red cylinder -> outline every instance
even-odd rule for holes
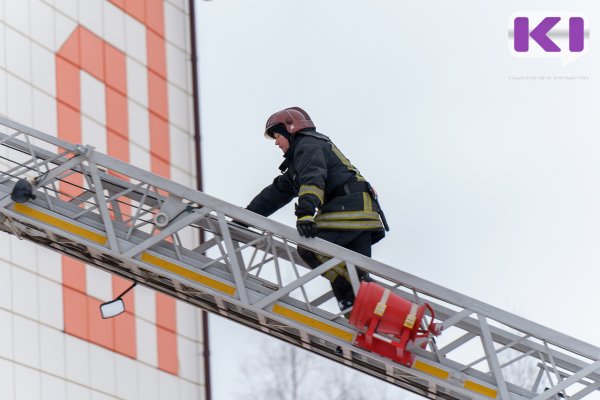
[[[414,360],[413,354],[406,350],[408,344],[419,338],[427,337],[430,333],[436,335],[440,333],[433,328],[433,310],[427,305],[417,305],[393,293],[389,290],[373,282],[363,282],[360,287],[350,317],[350,323],[362,331],[358,334],[355,344],[360,347],[364,348],[403,364],[411,366]],[[432,322],[427,329],[422,329],[421,324],[427,307],[432,312]]]

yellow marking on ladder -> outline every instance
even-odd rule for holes
[[[305,325],[317,330],[334,336],[348,342],[353,342],[353,334],[326,323],[310,317],[277,304],[275,304],[272,309],[273,313],[277,314]]]
[[[141,255],[140,259],[145,262],[194,281],[217,290],[233,297],[236,291],[235,287],[190,270],[145,252]]]
[[[498,393],[496,390],[490,388],[468,380],[464,380],[464,387],[469,390],[476,392],[488,397],[492,398],[496,398]]]
[[[413,368],[420,371],[444,380],[447,380],[449,377],[449,372],[445,370],[439,368],[425,363],[419,360],[416,360],[413,366]]]
[[[13,210],[18,213],[32,218],[47,224],[97,243],[102,245],[106,244],[107,238],[104,234],[100,234],[53,216],[20,203],[14,203]]]

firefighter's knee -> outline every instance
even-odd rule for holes
[[[308,249],[299,246],[297,249],[298,253],[298,254],[307,265],[309,268],[313,269],[322,264],[318,261],[314,252]]]

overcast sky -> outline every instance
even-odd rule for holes
[[[262,134],[267,117],[281,108],[299,105],[309,112],[321,133],[327,134],[377,189],[392,229],[385,240],[374,247],[373,258],[599,346],[597,310],[600,257],[600,129],[600,64],[594,23],[600,21],[600,6],[597,1],[489,1],[311,0],[216,0],[197,2],[204,184],[207,193],[244,207],[276,175],[282,154]],[[573,11],[582,15],[590,35],[585,54],[565,67],[557,58],[515,58],[509,50],[509,17],[519,11],[548,11]],[[235,357],[244,348],[253,348],[257,334],[217,318],[211,318],[214,399],[231,400],[230,386],[244,357]],[[272,217],[290,225],[294,223],[292,206],[285,207]]]

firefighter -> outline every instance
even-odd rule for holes
[[[367,181],[331,141],[328,137],[316,131],[315,125],[307,113],[299,107],[292,107],[274,113],[267,121],[265,129],[265,136],[275,140],[275,144],[284,152],[284,160],[279,168],[282,174],[278,176],[249,203],[247,209],[263,216],[268,216],[290,202],[295,197],[299,197],[294,211],[297,218],[297,229],[300,235],[309,238],[318,237],[369,257],[371,256],[371,245],[385,237],[384,223],[387,231],[387,225],[379,207],[375,193]],[[323,275],[331,282],[333,292],[342,311],[346,310],[352,306],[355,297],[347,270],[343,262]],[[330,258],[298,246],[298,253],[310,268],[315,268]],[[369,280],[368,273],[358,269],[359,280]]]

